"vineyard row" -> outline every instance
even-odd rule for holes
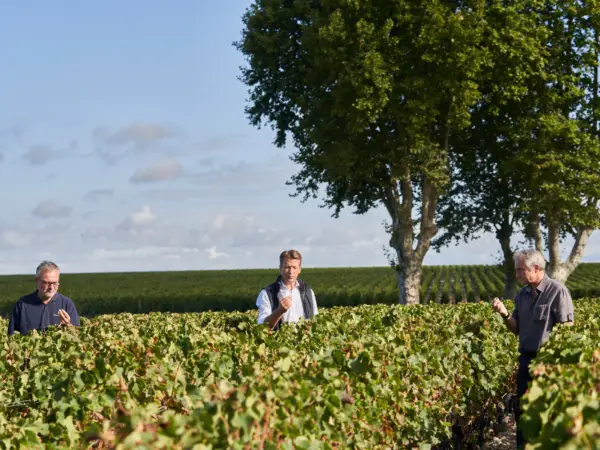
[[[250,310],[254,309],[258,291],[275,279],[278,270],[237,270],[231,271],[149,272],[141,273],[63,274],[61,278],[61,292],[74,300],[81,315],[88,316],[109,313],[186,312]],[[353,306],[365,304],[394,304],[399,300],[396,273],[388,267],[366,268],[305,268],[300,276],[313,287],[320,307]],[[486,301],[495,296],[502,297],[504,290],[504,272],[500,266],[428,266],[424,268],[420,292],[421,302],[445,304]],[[586,263],[579,266],[566,283],[574,299],[600,296],[600,263]],[[34,289],[33,276],[1,276],[0,281],[0,315],[7,316],[18,298]]]

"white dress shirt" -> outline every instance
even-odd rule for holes
[[[301,296],[299,289],[299,282],[296,280],[296,284],[292,291],[292,306],[283,315],[280,320],[283,322],[296,322],[303,318],[304,318],[304,313]],[[258,308],[258,324],[262,324],[268,316],[272,314],[272,309],[267,292],[264,288],[258,295],[256,304]],[[316,300],[314,293],[311,288],[310,292],[313,305],[314,315],[318,314]],[[279,281],[281,288],[286,289],[282,281]]]

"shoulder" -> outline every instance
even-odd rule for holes
[[[61,304],[66,305],[70,305],[74,306],[74,303],[72,299],[60,293],[57,293],[56,296],[57,297],[56,300],[58,300]]]
[[[547,275],[545,275],[544,282],[546,285],[546,286],[555,288],[558,287],[564,286],[563,284],[556,280],[551,278]]]
[[[35,291],[35,292],[25,295],[19,298],[15,304],[15,306],[17,305],[21,305],[33,302],[33,301],[37,301],[37,291]]]
[[[515,297],[515,301],[517,301],[523,297],[528,295],[530,288],[528,285],[526,285],[520,289],[517,293]]]
[[[315,296],[314,291],[311,285],[299,279],[298,281],[299,283],[299,289],[304,292],[311,293],[313,297]]]
[[[272,291],[272,286],[270,285],[264,287],[259,291],[258,296],[259,299],[264,299],[268,300],[271,295]]]
[[[312,289],[311,285],[307,283],[303,280],[302,279],[298,279],[299,288],[302,290],[312,290]]]
[[[547,288],[554,292],[561,294],[567,294],[570,292],[569,291],[565,284],[562,283],[547,276],[546,281],[547,285],[546,283]]]
[[[273,282],[275,283],[272,283],[263,287],[260,292],[261,294],[264,293],[266,294],[276,288],[278,283],[277,282]]]

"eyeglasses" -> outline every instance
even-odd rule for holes
[[[58,287],[59,285],[59,283],[57,282],[50,282],[40,281],[40,284],[44,286],[54,287]]]

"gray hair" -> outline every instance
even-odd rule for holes
[[[53,262],[49,261],[43,261],[37,266],[36,273],[36,279],[42,272],[51,271],[59,271],[59,269],[58,265]]]
[[[527,268],[531,268],[536,265],[542,270],[545,270],[546,264],[545,258],[541,252],[532,248],[522,250],[515,252],[514,257],[515,264],[518,259],[522,257],[525,265]]]

